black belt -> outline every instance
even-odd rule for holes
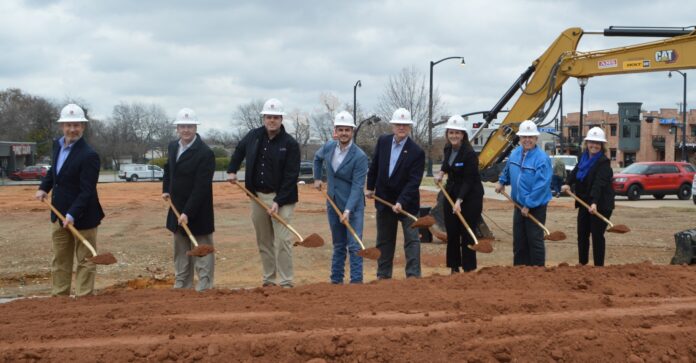
[[[256,192],[267,194],[274,193],[274,191],[272,188],[262,187],[258,187],[254,189],[256,189]]]

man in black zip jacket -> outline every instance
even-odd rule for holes
[[[263,286],[273,286],[277,284],[286,288],[293,288],[292,236],[289,230],[270,216],[276,212],[285,220],[289,222],[298,199],[297,183],[300,167],[300,151],[298,142],[284,130],[282,123],[284,113],[281,101],[271,98],[264,104],[262,112],[264,126],[250,131],[238,144],[231,158],[228,168],[228,181],[234,184],[237,180],[237,173],[243,160],[246,160],[245,181],[246,188],[257,196],[266,204],[264,208],[252,202],[252,220],[255,230],[263,268]]]

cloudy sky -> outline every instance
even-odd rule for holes
[[[191,107],[198,113],[206,128],[232,128],[232,114],[239,105],[255,99],[280,98],[288,108],[310,112],[318,107],[321,92],[332,92],[344,103],[353,101],[353,86],[358,79],[363,83],[357,92],[358,104],[369,113],[375,109],[389,77],[412,65],[427,77],[430,62],[449,56],[465,56],[466,66],[459,66],[455,60],[436,65],[434,81],[450,113],[462,113],[490,109],[518,76],[539,56],[562,31],[573,26],[596,32],[612,25],[651,26],[695,26],[696,1],[604,1],[515,1],[511,0],[405,1],[164,1],[134,0],[104,1],[3,0],[0,5],[1,88],[16,88],[60,102],[68,97],[85,100],[96,117],[108,118],[114,105],[123,102],[159,103],[172,118],[180,107]],[[676,108],[682,97],[682,79],[661,73],[591,78],[585,93],[585,109],[616,112],[618,101],[642,101],[644,109]],[[596,50],[654,40],[646,38],[605,38],[599,35],[584,35],[577,50]],[[578,83],[572,79],[564,85],[564,112],[577,112],[579,105]],[[689,86],[690,104],[696,108],[696,76]]]

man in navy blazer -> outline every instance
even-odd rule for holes
[[[355,126],[353,118],[348,112],[343,111],[337,114],[334,121],[334,130],[337,140],[330,140],[315,153],[314,162],[314,187],[321,191],[323,170],[325,166],[327,177],[327,193],[343,213],[339,216],[327,202],[327,213],[333,241],[333,254],[330,280],[335,284],[342,284],[344,279],[345,262],[347,253],[349,254],[350,268],[350,283],[363,283],[363,258],[357,255],[361,248],[342,222],[347,220],[358,236],[362,238],[365,204],[363,191],[368,167],[368,159],[365,153],[356,145],[352,141]]]
[[[420,258],[420,243],[417,229],[409,228],[413,221],[400,212],[405,211],[415,215],[419,213],[419,186],[423,176],[425,160],[425,153],[415,142],[408,137],[413,124],[410,112],[402,107],[395,111],[391,120],[393,135],[384,135],[378,139],[367,177],[367,197],[371,198],[375,195],[393,204],[393,209],[381,203],[376,203],[377,215],[377,248],[382,252],[378,262],[377,279],[388,279],[392,277],[393,263],[398,222],[401,221],[404,237],[404,250],[406,258],[406,277],[421,277]]]
[[[62,224],[55,214],[51,212],[53,253],[52,266],[52,296],[69,295],[71,290],[73,259],[77,259],[75,296],[89,295],[93,293],[97,265],[87,259],[92,257],[91,253],[66,227],[71,223],[96,248],[97,228],[104,216],[97,194],[97,185],[100,167],[100,157],[85,141],[83,137],[87,121],[84,112],[78,105],[68,104],[62,109],[60,118],[57,122],[61,125],[64,136],[54,141],[52,167],[43,179],[35,197],[42,202],[52,190],[51,202],[57,210],[67,218]]]

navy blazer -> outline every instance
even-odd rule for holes
[[[393,134],[379,136],[370,166],[367,179],[367,190],[374,190],[376,195],[392,203],[400,203],[403,210],[415,215],[419,212],[420,205],[419,188],[425,168],[425,152],[409,137],[406,141],[391,176],[389,176],[389,166]],[[375,201],[375,207],[379,210],[383,210],[389,207]]]
[[[79,230],[90,229],[98,226],[104,217],[104,213],[98,199],[97,186],[100,168],[100,157],[85,141],[83,137],[76,141],[58,173],[56,165],[61,147],[57,138],[53,144],[53,157],[51,169],[43,179],[39,188],[47,193],[52,191],[51,200],[54,207],[64,215],[70,214],[74,219],[74,226]],[[51,221],[56,222],[57,216],[51,211]]]
[[[354,143],[352,143],[345,157],[335,172],[331,164],[338,142],[330,140],[315,153],[314,162],[314,180],[322,180],[323,165],[326,165],[327,177],[327,193],[342,211],[348,210],[355,212],[364,210],[365,203],[363,190],[368,167],[368,159],[365,153]]]

